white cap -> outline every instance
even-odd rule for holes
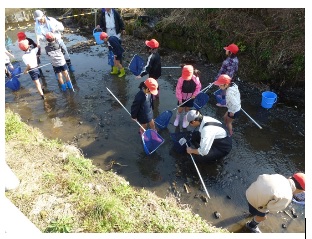
[[[187,113],[186,118],[188,122],[190,122],[194,120],[200,116],[200,112],[195,110],[191,110]]]
[[[45,14],[40,10],[36,10],[34,13],[34,16],[35,20],[39,20],[41,18],[43,18],[41,17]]]

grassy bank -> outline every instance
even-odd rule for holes
[[[94,166],[91,160],[83,157],[79,149],[71,145],[64,144],[58,140],[47,140],[38,129],[30,127],[21,121],[20,116],[8,110],[5,114],[5,154],[7,163],[21,182],[17,189],[6,192],[6,196],[43,232],[127,232],[131,233],[158,232],[168,232],[172,233],[189,232],[222,233],[228,232],[227,230],[213,227],[197,215],[191,212],[188,206],[178,204],[173,197],[161,198],[150,192],[143,189],[139,190],[132,188],[126,180],[112,172],[99,169]]]

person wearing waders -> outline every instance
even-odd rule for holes
[[[200,163],[205,163],[215,161],[222,158],[228,154],[229,154],[232,148],[232,138],[228,134],[226,129],[221,122],[213,118],[208,116],[204,116],[197,110],[191,110],[187,113],[186,118],[189,123],[189,125],[196,128],[199,127],[198,131],[193,132],[191,142],[193,147],[190,146],[186,148],[188,154],[192,154],[194,156],[194,160]]]
[[[228,108],[228,109],[226,113],[224,114],[223,119],[224,117],[224,122],[226,125],[229,131],[230,136],[232,136],[233,132],[233,128],[232,123],[238,116],[241,110],[241,104],[240,93],[237,85],[232,82],[230,77],[225,74],[223,74],[219,76],[218,80],[214,82],[214,85],[217,85],[223,91],[225,91],[226,101],[226,105],[224,106]]]
[[[194,100],[196,96],[200,93],[201,87],[201,83],[198,77],[194,75],[194,67],[191,65],[184,65],[182,69],[182,74],[180,78],[178,80],[176,87],[176,97],[178,101],[177,104],[179,106],[177,110],[175,122],[174,120],[174,126],[179,126],[180,118],[181,114],[183,114],[183,110],[185,112],[185,116],[183,118],[182,127],[186,129],[189,124],[186,118],[187,113],[193,105]]]
[[[28,40],[29,44],[31,48],[36,48],[37,46],[37,45],[34,40],[26,36],[27,35],[23,32],[19,32],[17,33],[18,41],[18,42],[22,40]],[[37,61],[39,67],[41,63],[40,59],[41,53],[41,49],[39,45],[37,55]],[[39,71],[41,75],[41,77],[43,77],[43,73],[40,67],[39,70]]]
[[[225,74],[229,76],[232,80],[233,83],[235,81],[237,76],[235,75],[237,74],[239,61],[237,55],[239,49],[237,45],[233,43],[234,44],[231,44],[226,47],[224,47],[225,53],[227,57],[223,62],[221,67],[216,77],[215,76],[215,81],[221,76],[219,75]],[[217,96],[221,98],[220,103],[215,104],[220,107],[225,107],[226,103],[226,99],[225,92],[224,90],[221,90],[221,94]]]
[[[46,40],[48,41],[48,45],[45,48],[47,55],[50,57],[51,61],[54,71],[57,75],[59,83],[61,87],[62,91],[66,91],[67,87],[70,89],[74,89],[73,88],[68,71],[68,67],[65,60],[64,53],[65,51],[60,44],[55,41],[55,36],[52,32],[48,32],[46,35]],[[66,83],[63,82],[63,73],[66,79]]]
[[[27,41],[26,39],[19,42],[18,45],[21,50],[25,52],[25,53],[22,57],[22,59],[26,66],[26,68],[23,73],[25,74],[29,73],[30,76],[43,100],[45,99],[44,92],[41,86],[40,79],[40,73],[37,67],[38,67],[37,58],[38,47],[32,49],[30,48],[28,40]]]
[[[35,29],[37,44],[39,48],[40,46],[40,41],[45,41],[46,39],[46,34],[51,31],[54,35],[57,43],[60,44],[65,51],[65,60],[70,72],[74,72],[75,71],[73,66],[71,63],[70,57],[66,46],[62,38],[61,33],[63,30],[64,32],[64,27],[62,23],[56,20],[55,18],[46,16],[41,10],[37,10],[34,12],[35,22]],[[58,80],[56,72],[55,76]]]
[[[246,191],[246,196],[249,208],[249,212],[254,216],[252,220],[246,223],[246,227],[253,233],[262,233],[258,226],[260,222],[266,220],[268,213],[272,212],[276,212],[284,210],[292,201],[293,195],[304,192],[305,190],[305,174],[300,172],[294,174],[289,178],[284,177],[283,175],[277,174],[263,174],[258,176],[257,180],[250,185]]]
[[[139,79],[148,74],[149,78],[153,78],[157,81],[161,75],[161,60],[160,56],[158,52],[159,44],[157,40],[153,39],[149,40],[145,41],[146,48],[149,54],[146,64],[143,68],[141,73],[135,78]],[[159,98],[159,87],[158,90],[158,94],[154,96],[153,97],[154,100]]]
[[[122,65],[122,55],[124,51],[124,50],[121,45],[119,39],[115,36],[109,36],[106,32],[102,32],[100,35],[100,39],[105,41],[108,45],[108,43],[110,44],[109,49],[110,47],[114,55],[114,62],[113,71],[109,73],[113,75],[114,75],[119,73],[118,77],[122,77],[126,75],[125,70],[123,66]],[[120,72],[120,73],[118,72],[119,70]]]

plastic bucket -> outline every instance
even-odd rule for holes
[[[274,92],[266,91],[262,93],[262,99],[261,106],[264,108],[268,109],[272,107],[274,103],[276,103],[277,99],[277,95]]]
[[[101,40],[100,37],[101,32],[102,34],[102,29],[101,28],[99,29],[95,28],[93,31],[93,35],[97,44],[103,44],[104,42],[104,40]],[[99,30],[101,31],[98,31]]]

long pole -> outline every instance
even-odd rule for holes
[[[106,88],[109,92],[117,101],[125,110],[131,117],[131,115],[130,113],[119,100],[107,87]],[[135,121],[144,131],[145,132],[146,131],[144,127],[136,120]]]
[[[208,198],[210,199],[210,196],[207,190],[203,180],[198,169],[193,157],[191,153],[190,155],[192,160],[199,176],[202,184],[206,193]],[[186,146],[189,147],[187,143],[186,142]]]
[[[251,120],[252,120],[252,122],[256,124],[261,130],[263,128],[251,117],[241,108],[241,109],[243,112],[244,113],[245,113],[247,117]]]

